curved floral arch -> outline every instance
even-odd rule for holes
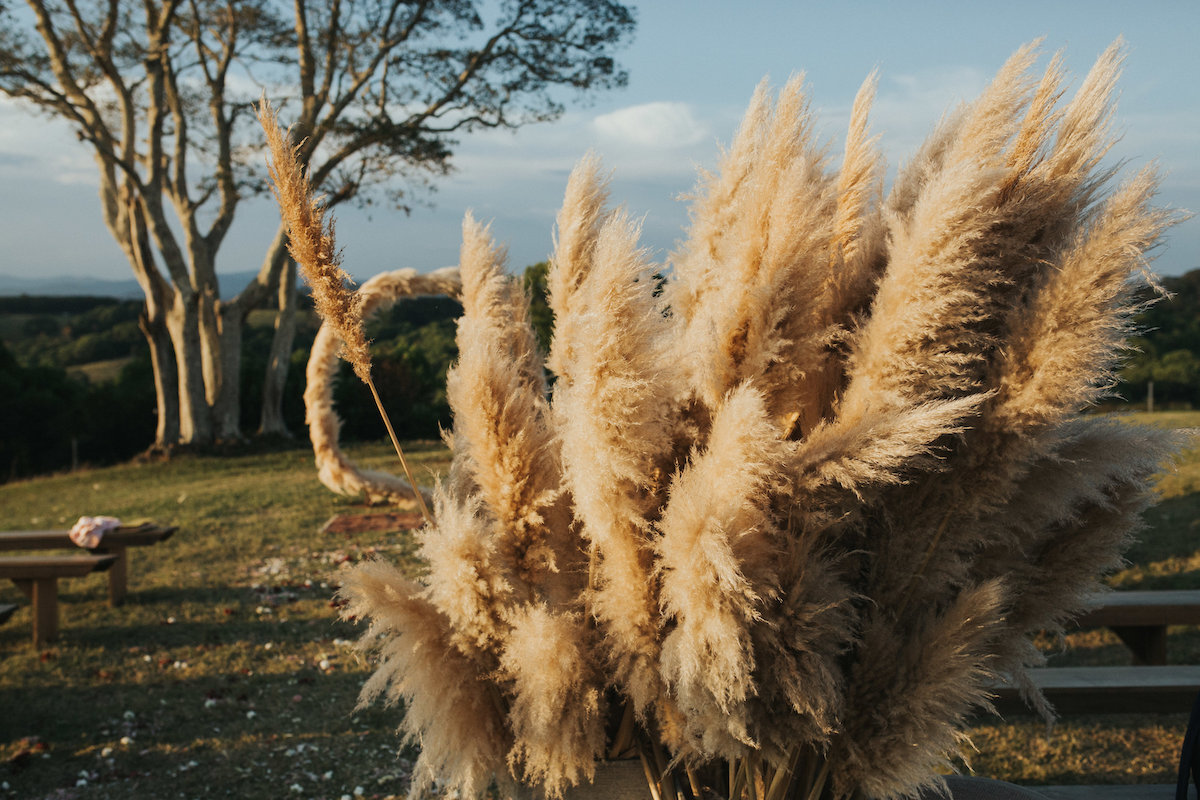
[[[415,499],[414,491],[407,481],[389,473],[358,468],[339,447],[340,420],[333,402],[333,381],[338,372],[342,339],[335,327],[326,322],[320,328],[313,344],[306,370],[305,409],[319,477],[322,483],[336,493],[349,496],[365,495],[370,503],[410,501]],[[462,292],[458,268],[447,268],[428,274],[418,274],[414,269],[403,269],[379,274],[366,281],[357,291],[363,296],[362,314],[364,321],[377,312],[388,309],[399,299],[406,297],[441,294],[456,297]]]

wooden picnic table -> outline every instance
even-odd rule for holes
[[[1167,626],[1172,625],[1200,625],[1200,590],[1120,590],[1097,595],[1093,599],[1093,608],[1077,619],[1074,624],[1080,627],[1109,627],[1133,653],[1135,663],[1149,665],[1165,665],[1167,658]]]
[[[1030,677],[1058,712],[1067,714],[1154,713],[1187,713],[1200,693],[1200,666],[1186,665],[1163,666],[1101,666],[1037,668],[1029,670]],[[1024,703],[1015,687],[1005,682],[998,682],[990,688],[995,696],[994,706],[1001,715],[1032,713]]]
[[[58,590],[57,583],[60,578],[81,577],[95,571],[103,571],[111,568],[119,558],[116,554],[81,554],[56,556],[12,556],[0,557],[0,579],[10,579],[30,598],[33,608],[33,641],[35,646],[41,646],[58,635]]]
[[[116,557],[108,569],[109,579],[108,585],[110,605],[117,606],[123,602],[127,593],[128,571],[128,547],[151,545],[168,539],[179,529],[175,526],[162,526],[152,523],[122,526],[105,533],[97,547],[90,549],[78,547],[70,538],[68,530],[0,531],[0,551],[13,551],[59,549],[73,549],[95,554],[108,554]]]

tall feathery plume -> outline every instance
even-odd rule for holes
[[[834,401],[845,385],[844,363],[838,352],[856,315],[864,310],[877,275],[884,262],[884,227],[878,213],[882,202],[884,163],[876,147],[878,136],[868,137],[868,118],[878,81],[873,72],[859,89],[854,102],[841,167],[836,176],[836,200],[824,279],[817,300],[812,303],[812,312],[791,323],[789,332],[795,342],[789,355],[798,381],[790,399],[792,435],[800,439],[832,415]]]
[[[367,561],[350,570],[339,593],[350,602],[342,610],[343,618],[370,618],[371,624],[360,640],[360,649],[378,652],[379,666],[364,686],[358,702],[361,708],[383,694],[391,704],[403,702],[405,709],[401,724],[406,740],[421,744],[413,776],[412,796],[418,797],[435,782],[469,797],[481,797],[495,776],[503,776],[504,760],[512,736],[487,689],[486,675],[451,643],[453,625],[424,598],[422,588],[412,583],[398,570],[379,561]]]
[[[666,285],[666,300],[673,313],[686,320],[695,317],[697,306],[707,294],[717,292],[722,266],[737,252],[738,240],[731,233],[737,226],[744,197],[756,190],[752,176],[772,114],[768,83],[764,79],[758,86],[728,150],[723,154],[716,173],[702,171],[689,212],[691,222],[686,240],[669,260],[677,280]]]
[[[780,535],[770,515],[770,497],[779,487],[786,446],[777,427],[769,419],[762,396],[747,385],[732,391],[715,415],[705,451],[697,453],[672,482],[669,499],[658,526],[662,534],[655,547],[661,578],[661,605],[664,619],[672,628],[662,641],[662,675],[685,715],[689,739],[696,754],[703,760],[744,755],[753,745],[747,703],[757,692],[753,675],[756,663],[751,640],[752,626],[778,598],[777,554],[781,548]]]
[[[446,497],[439,497],[439,519],[457,519],[465,547],[448,553],[446,548],[455,535],[432,534],[424,539],[423,550],[431,561],[431,585],[446,584],[442,604],[473,595],[478,605],[464,610],[464,626],[474,623],[480,634],[473,646],[497,652],[498,670],[513,698],[507,718],[516,738],[508,763],[530,783],[541,783],[552,797],[594,774],[594,762],[603,748],[602,683],[586,657],[592,637],[578,606],[585,579],[579,546],[570,538],[569,496],[562,491],[558,444],[549,425],[547,389],[536,340],[528,318],[529,300],[517,282],[503,272],[504,254],[469,214],[463,224],[462,270],[464,311],[458,326],[459,360],[447,377],[447,396],[455,412],[452,441],[460,494],[470,494],[478,500],[478,511],[467,516]],[[467,585],[456,579],[466,574],[474,579]]]
[[[981,386],[991,393],[939,479],[932,494],[911,495],[909,501],[915,521],[923,518],[934,539],[927,546],[914,549],[926,586],[963,580],[964,555],[986,544],[986,527],[976,523],[978,516],[1007,502],[1015,482],[1043,450],[1042,433],[1090,400],[1082,395],[1067,398],[1071,381],[1101,384],[1104,367],[1090,356],[1115,358],[1117,341],[1125,336],[1124,329],[1100,340],[1083,318],[1058,317],[1052,324],[1059,341],[1046,341],[1036,345],[1073,361],[1066,384],[1055,387],[1061,401],[1057,418],[1021,417],[1018,384],[1031,379],[1035,369],[1022,363],[1024,348],[1034,342],[1025,330],[1030,325],[1028,303],[1045,310],[1047,281],[1058,281],[1062,272],[1052,266],[1060,257],[1063,236],[1071,234],[1086,209],[1076,204],[1082,195],[1090,196],[1097,186],[1084,169],[1058,170],[1054,179],[1048,178],[1063,136],[1047,154],[1052,132],[1048,127],[1064,117],[1050,106],[1059,95],[1062,78],[1057,58],[1046,71],[1029,104],[1006,157],[1007,175],[996,198],[996,213],[1001,227],[987,239],[1001,256],[992,258],[1002,279],[988,292],[988,303],[979,305],[980,321],[990,329],[992,336],[1009,344],[988,357]],[[1089,107],[1092,121],[1101,120],[1112,86],[1089,78],[1070,108]],[[1120,295],[1128,274],[1115,274],[1085,260],[1079,263],[1076,272]],[[1111,321],[1130,312],[1093,293],[1081,298],[1075,308]],[[1074,153],[1069,161],[1094,167],[1107,144],[1102,129],[1087,138],[1092,154]],[[1108,51],[1091,73],[1113,77],[1114,51]],[[1089,350],[1085,353],[1061,346],[1068,338]],[[1044,381],[1058,381],[1051,370],[1038,369]]]
[[[881,632],[882,645],[891,657],[855,661],[849,672],[847,683],[849,698],[845,730],[834,736],[829,758],[830,776],[837,797],[850,797],[857,791],[871,797],[892,798],[913,796],[920,787],[937,783],[939,773],[952,766],[951,758],[958,756],[965,737],[961,730],[972,711],[990,709],[986,691],[995,674],[990,662],[996,639],[1001,635],[1006,597],[1001,581],[991,581],[962,592],[946,611],[921,614],[920,623],[904,635]]]
[[[362,296],[346,288],[351,278],[340,268],[341,256],[336,247],[332,220],[326,221],[324,205],[314,194],[305,172],[296,157],[297,148],[286,143],[273,110],[264,99],[257,108],[258,119],[265,133],[271,157],[268,167],[275,195],[289,234],[289,251],[300,267],[311,288],[315,306],[320,316],[337,329],[343,342],[341,354],[352,366],[356,375],[369,387],[409,484],[415,489],[417,485],[372,379],[370,352],[363,328]],[[432,517],[421,493],[417,490],[415,497],[426,521],[432,521]]]
[[[1025,47],[1007,61],[998,76],[955,126],[955,136],[945,147],[939,167],[926,180],[907,217],[891,217],[888,268],[881,280],[867,321],[855,337],[850,382],[842,403],[853,415],[860,407],[899,406],[966,395],[979,391],[982,344],[986,336],[978,324],[989,288],[1000,279],[988,252],[988,233],[997,221],[996,201],[1003,172],[1003,147],[1016,128],[1029,91],[1026,70],[1033,56]]]
[[[599,623],[612,659],[616,681],[640,713],[645,713],[659,697],[657,601],[652,579],[650,526],[657,518],[671,464],[678,411],[674,404],[677,383],[668,354],[671,320],[661,315],[653,295],[652,268],[637,245],[638,227],[622,214],[615,214],[606,221],[597,236],[593,265],[579,286],[574,324],[556,332],[555,347],[568,354],[554,391],[554,417],[561,440],[566,481],[573,497],[581,534],[590,547],[593,567],[589,606]]]
[[[728,289],[722,292],[691,292],[696,298],[686,313],[686,330],[679,344],[680,358],[689,362],[695,394],[710,408],[716,408],[725,394],[743,381],[753,378],[764,394],[774,417],[795,416],[797,401],[796,385],[805,379],[805,351],[822,347],[824,330],[814,330],[824,281],[835,201],[833,181],[826,171],[826,154],[813,143],[811,117],[800,76],[786,84],[773,107],[751,108],[760,119],[747,118],[742,127],[757,131],[755,148],[734,150],[752,163],[748,166],[726,158],[722,168],[745,176],[738,187],[733,216],[720,241],[722,247],[712,254],[712,272],[693,276],[685,270],[679,278],[683,293],[691,280],[723,281]],[[695,252],[701,244],[684,244],[684,252]],[[712,190],[720,190],[728,180],[714,183]]]
[[[969,560],[961,555],[988,546],[990,536],[1008,535],[980,518],[1008,506],[1018,485],[1032,464],[1050,454],[1056,445],[1057,429],[1081,409],[1098,401],[1111,386],[1136,314],[1143,306],[1135,294],[1135,277],[1143,265],[1142,259],[1177,216],[1150,207],[1156,184],[1153,170],[1144,170],[1115,192],[1099,211],[1079,222],[1073,240],[1050,263],[1051,267],[1033,281],[1033,297],[1009,314],[1008,347],[996,370],[995,392],[977,426],[952,461],[948,480],[939,481],[939,491],[946,499],[923,497],[922,503],[955,508],[948,532],[925,560],[922,577],[934,584],[964,581]]]
[[[881,280],[868,320],[856,334],[848,385],[838,416],[848,422],[881,409],[899,408],[966,397],[986,398],[987,353],[994,345],[988,319],[989,297],[1003,277],[989,236],[1003,220],[1001,190],[1005,173],[1005,146],[1019,128],[1032,90],[1027,71],[1032,62],[1031,48],[1023,48],[1008,61],[984,94],[961,115],[952,140],[935,148],[943,152],[940,163],[914,201],[906,218],[893,218],[887,270]],[[873,595],[883,608],[904,607],[911,575],[918,570],[927,548],[934,548],[946,524],[942,511],[902,487],[893,494],[915,497],[920,513],[897,523],[912,530],[885,538],[874,565]]]
[[[528,318],[528,299],[515,280],[504,273],[504,253],[493,245],[486,229],[468,215],[464,222],[460,267],[463,279],[463,314],[458,323],[458,360],[447,376],[447,398],[454,409],[453,440],[456,473],[469,478],[471,486],[462,488],[479,494],[484,509],[495,521],[497,555],[518,595],[527,602],[537,598],[544,587],[563,583],[578,571],[578,549],[567,542],[568,512],[562,492],[556,440],[550,427],[547,389],[536,338]],[[554,593],[556,602],[567,602],[572,586],[562,584]]]
[[[568,787],[594,779],[596,762],[604,752],[606,704],[602,693],[603,683],[592,655],[597,642],[580,614],[556,612],[543,605],[529,605],[515,613],[501,656],[500,671],[512,684],[513,701],[508,719],[516,740],[509,756],[510,767],[530,784],[542,784],[548,797],[559,798]]]
[[[321,318],[330,322],[337,330],[342,340],[342,355],[352,366],[357,376],[365,383],[370,382],[371,356],[362,325],[362,297],[346,287],[354,285],[352,279],[341,267],[341,253],[336,249],[333,221],[325,219],[325,208],[320,199],[314,196],[303,167],[296,158],[296,148],[286,142],[273,109],[264,101],[258,106],[258,119],[266,135],[271,157],[268,167],[276,198],[289,232],[289,251],[300,267],[311,288],[315,306]]]
[[[556,218],[555,245],[547,275],[547,285],[549,304],[554,314],[557,334],[553,339],[546,364],[555,375],[564,376],[573,356],[564,350],[576,337],[570,331],[579,308],[578,294],[583,281],[592,268],[599,231],[610,213],[606,209],[609,191],[607,178],[602,176],[600,158],[588,153],[573,169],[569,177],[562,206]]]

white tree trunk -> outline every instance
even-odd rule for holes
[[[212,382],[207,386],[207,395],[211,403],[215,437],[220,441],[234,441],[242,439],[240,424],[240,372],[244,315],[237,307],[218,304],[216,310],[217,336],[201,338],[205,349],[206,378]]]
[[[177,374],[174,354],[170,338],[163,320],[152,320],[144,310],[139,319],[139,326],[147,340],[149,346],[156,397],[156,413],[157,417],[154,447],[164,449],[174,445],[179,439],[180,424]]]
[[[179,423],[179,443],[209,445],[213,440],[212,416],[206,397],[203,373],[203,355],[198,309],[195,295],[189,291],[181,291],[177,286],[173,304],[167,314],[166,321],[173,345],[178,374]]]
[[[274,334],[264,379],[259,430],[259,435],[276,435],[291,436],[284,421],[282,406],[295,332],[297,296],[296,285],[296,263],[289,258],[282,276],[278,293],[279,310],[276,317]]]

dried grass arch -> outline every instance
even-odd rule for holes
[[[339,447],[340,419],[333,403],[333,380],[338,373],[342,340],[335,327],[326,322],[320,328],[313,344],[306,370],[306,386],[304,397],[307,421],[320,481],[334,492],[351,497],[365,495],[369,503],[395,503],[415,500],[414,489],[404,480],[389,473],[358,468]],[[357,290],[363,297],[362,315],[365,321],[378,312],[388,309],[400,298],[428,295],[447,295],[457,298],[462,290],[458,268],[447,268],[428,274],[419,274],[411,268],[378,274],[367,281]]]

